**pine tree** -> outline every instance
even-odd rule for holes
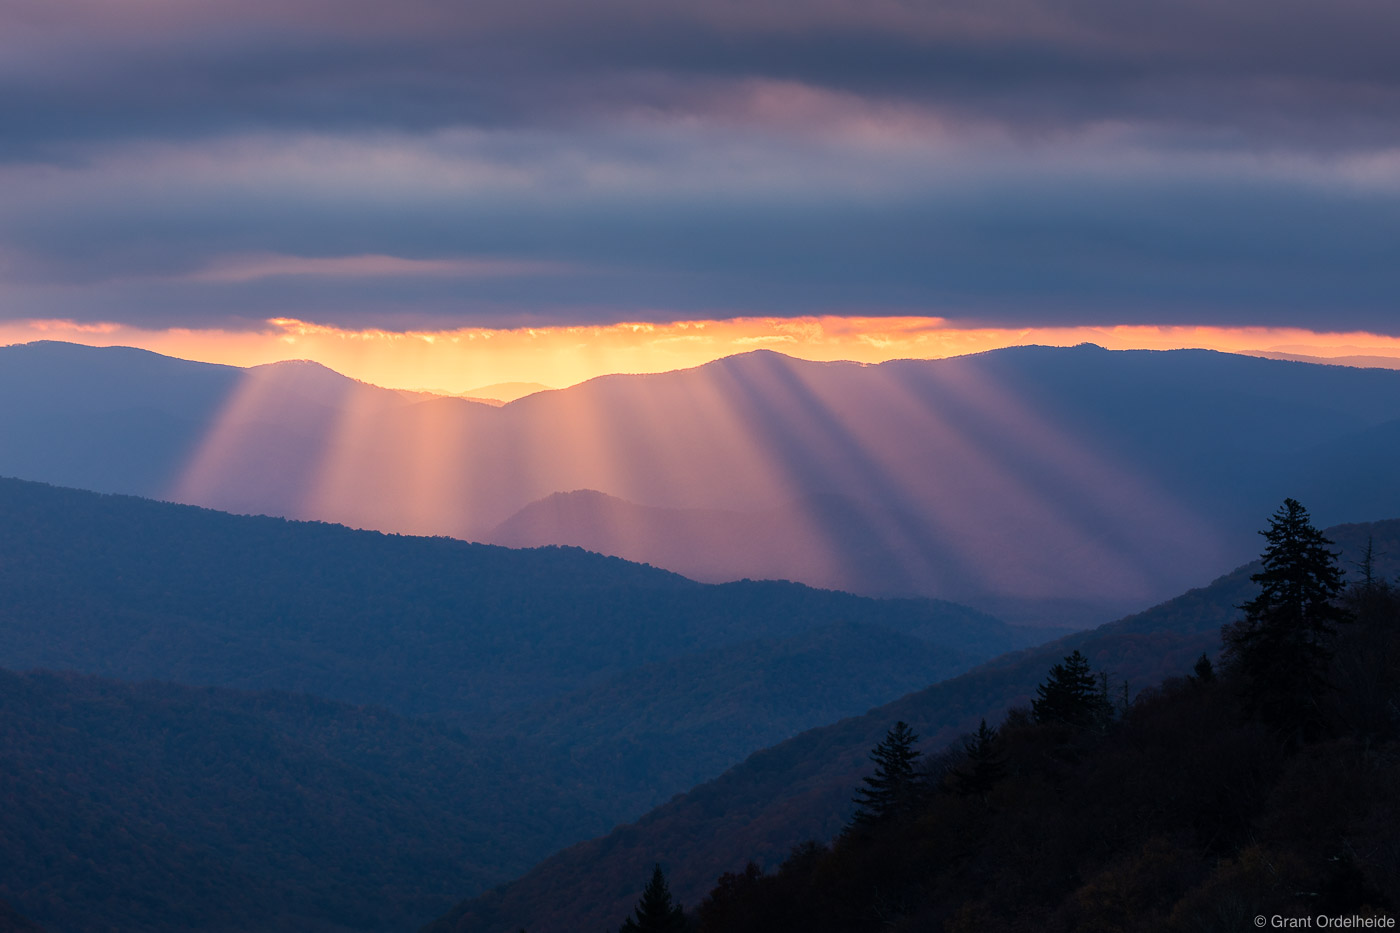
[[[998,730],[989,727],[983,718],[976,734],[964,741],[965,760],[953,774],[954,789],[960,796],[983,796],[1005,775],[1005,758]]]
[[[618,933],[684,933],[688,927],[681,905],[673,903],[664,873],[658,863],[654,868],[653,874],[631,916],[626,919]]]
[[[1195,664],[1193,670],[1195,680],[1202,683],[1207,683],[1212,682],[1215,678],[1214,668],[1207,654],[1203,652]]]
[[[887,733],[885,737],[870,754],[870,758],[876,765],[875,775],[863,778],[866,787],[859,789],[853,800],[859,807],[853,819],[857,824],[872,825],[910,812],[916,808],[921,798],[923,788],[917,765],[921,753],[913,747],[919,738],[904,721],[899,721]]]
[[[1269,543],[1262,556],[1263,569],[1250,578],[1261,586],[1259,596],[1239,607],[1246,617],[1223,631],[1227,662],[1243,678],[1249,702],[1263,718],[1287,730],[1300,729],[1315,716],[1317,700],[1328,687],[1326,673],[1337,624],[1349,620],[1350,614],[1335,602],[1343,588],[1342,573],[1328,539],[1311,524],[1307,510],[1291,497],[1271,516],[1269,528],[1261,533]]]
[[[1031,702],[1035,720],[1040,723],[1063,723],[1079,727],[1086,727],[1094,724],[1102,715],[1106,702],[1105,691],[1091,672],[1088,660],[1076,649],[1060,663],[1053,665],[1046,682],[1037,687],[1037,698]]]
[[[1368,594],[1376,588],[1377,582],[1375,574],[1374,551],[1374,535],[1368,535],[1367,545],[1361,561],[1355,564],[1362,573],[1361,587],[1362,591]]]

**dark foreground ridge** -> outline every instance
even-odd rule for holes
[[[813,843],[800,847],[770,874],[755,864],[724,876],[694,914],[696,933],[825,933],[1021,931],[1233,931],[1263,926],[1255,918],[1341,919],[1340,928],[1391,927],[1400,904],[1400,849],[1394,841],[1400,805],[1400,592],[1383,587],[1350,596],[1358,617],[1342,627],[1326,672],[1331,687],[1294,694],[1305,702],[1286,708],[1256,704],[1262,684],[1236,656],[1219,676],[1204,658],[1191,676],[1174,678],[1115,707],[1110,690],[1101,700],[1086,670],[1086,715],[1062,715],[1045,700],[967,741],[961,754],[940,760],[911,794],[916,804],[851,826],[830,846]]]
[[[82,675],[0,673],[0,882],[0,896],[51,930],[73,933],[295,930],[394,932],[446,909],[463,884],[494,884],[576,833],[603,830],[599,802],[558,781],[514,743],[469,738],[449,728],[311,697],[149,683],[125,684]]]
[[[982,717],[995,725],[1010,708],[1030,702],[1050,667],[1074,649],[1082,651],[1096,669],[1109,671],[1116,689],[1125,678],[1133,693],[1189,672],[1202,653],[1218,654],[1221,628],[1239,617],[1238,607],[1257,594],[1249,576],[1259,569],[1256,563],[1138,615],[1034,649],[1011,655],[857,717],[812,731],[754,755],[739,766],[608,835],[556,854],[516,882],[465,903],[427,929],[439,933],[493,933],[525,928],[534,933],[612,930],[634,905],[641,885],[655,863],[662,863],[679,900],[694,907],[725,872],[742,872],[748,858],[771,870],[807,839],[831,840],[850,819],[852,794],[871,767],[867,756],[895,721],[907,721],[923,738],[923,748],[937,751],[976,729]],[[1326,531],[1343,552],[1342,567],[1353,567],[1373,539],[1377,572],[1390,577],[1400,571],[1400,520],[1338,527]],[[1025,840],[1036,839],[1036,813],[1020,809]],[[1223,794],[1231,794],[1230,782],[1256,780],[1249,773],[1222,773]],[[1166,795],[1158,804],[1169,806],[1171,789],[1148,774],[1143,778]],[[1158,767],[1154,758],[1142,757],[1143,769]],[[1140,716],[1157,716],[1150,702]],[[1388,826],[1396,825],[1396,811],[1390,811]]]

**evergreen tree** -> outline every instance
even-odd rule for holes
[[[1195,664],[1193,669],[1194,677],[1198,682],[1205,683],[1209,683],[1215,679],[1215,675],[1213,666],[1207,654],[1203,652]]]
[[[1037,687],[1037,699],[1032,701],[1033,716],[1038,723],[1058,722],[1080,727],[1092,726],[1103,714],[1107,702],[1106,691],[1091,672],[1088,660],[1076,649],[1060,663],[1052,666],[1047,681]]]
[[[989,727],[983,718],[976,734],[964,741],[965,760],[953,774],[954,788],[960,796],[983,796],[1005,775],[1005,758],[998,730]]]
[[[682,906],[673,902],[664,873],[658,863],[654,868],[653,874],[631,916],[626,919],[618,933],[683,933],[688,928]]]
[[[1326,673],[1337,624],[1348,620],[1351,615],[1334,601],[1343,590],[1342,573],[1329,541],[1311,524],[1307,510],[1291,497],[1271,516],[1269,528],[1261,533],[1269,543],[1262,556],[1263,569],[1250,578],[1261,586],[1259,596],[1239,607],[1246,616],[1223,632],[1228,664],[1241,675],[1250,704],[1262,717],[1287,730],[1301,729],[1314,717],[1318,699],[1327,688]]]
[[[924,789],[916,766],[921,753],[913,747],[919,738],[905,722],[899,721],[887,733],[885,737],[870,754],[870,758],[876,765],[875,775],[864,777],[865,787],[859,789],[853,800],[859,807],[853,819],[857,824],[872,825],[915,810]]]
[[[1361,561],[1355,564],[1361,572],[1362,576],[1360,587],[1364,593],[1369,593],[1375,589],[1377,584],[1374,568],[1374,535],[1368,535],[1367,545]]]

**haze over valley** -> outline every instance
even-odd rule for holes
[[[1230,933],[1258,929],[1390,929],[1400,922],[1400,243],[1400,6],[1390,0],[920,0],[477,0],[7,1],[0,3],[0,933]]]
[[[1400,453],[1400,372],[1271,361],[1200,351],[1110,352],[1094,347],[1009,349],[945,361],[896,361],[875,366],[809,363],[763,350],[669,375],[608,377],[493,407],[452,398],[423,398],[361,384],[307,362],[242,369],[198,365],[128,350],[40,344],[0,350],[4,428],[14,442],[0,453],[0,468],[11,476],[173,500],[238,512],[318,520],[408,534],[443,535],[520,547],[566,544],[664,567],[705,582],[780,578],[868,595],[927,596],[964,602],[1022,623],[1082,627],[1168,597],[1250,556],[1257,516],[1290,491],[1307,498],[1324,521],[1354,521],[1400,509],[1400,493],[1382,465]]]

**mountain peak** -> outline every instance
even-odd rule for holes
[[[223,370],[232,370],[240,367],[198,362],[168,355],[141,348],[121,345],[97,346],[67,341],[45,339],[0,346],[0,352],[12,354],[37,360],[51,360],[64,362],[81,361],[88,363],[95,361],[130,363],[137,361],[160,361],[167,364],[214,367]]]

